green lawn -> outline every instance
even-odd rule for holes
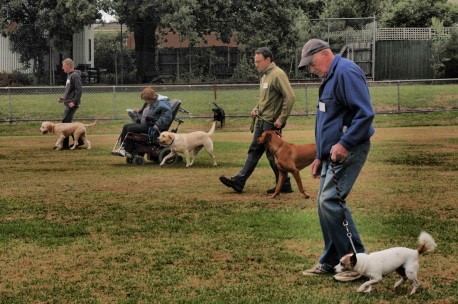
[[[341,283],[328,276],[308,278],[299,273],[314,264],[322,251],[322,238],[316,211],[317,180],[311,179],[308,167],[302,171],[302,179],[311,199],[305,201],[293,184],[295,192],[270,199],[264,191],[273,186],[273,175],[265,158],[261,160],[242,194],[235,193],[218,182],[219,175],[235,175],[243,164],[251,137],[248,117],[229,118],[225,128],[217,130],[213,138],[218,166],[212,166],[210,157],[202,150],[193,167],[187,168],[181,163],[161,167],[151,161],[140,167],[126,164],[124,158],[109,155],[124,121],[101,121],[87,134],[93,145],[93,150],[53,151],[55,136],[38,134],[39,122],[0,124],[0,170],[2,177],[0,205],[0,303],[413,303],[456,303],[457,213],[457,133],[456,112],[450,111],[440,113],[377,115],[375,123],[376,129],[369,158],[348,200],[366,248],[373,251],[395,246],[417,247],[417,237],[423,229],[434,237],[438,245],[437,251],[420,256],[420,290],[410,297],[411,284],[407,283],[394,292],[392,287],[397,279],[395,274],[390,275],[369,294],[357,294],[356,289],[364,281]],[[285,140],[296,143],[313,141],[314,116],[292,117],[284,133]],[[183,132],[210,128],[211,120],[207,118],[189,119],[179,128]]]

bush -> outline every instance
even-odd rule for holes
[[[23,86],[32,85],[33,83],[33,77],[30,75],[21,72],[16,70],[11,73],[1,72],[0,75],[0,87],[17,86]]]

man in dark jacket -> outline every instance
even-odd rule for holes
[[[59,102],[64,104],[65,108],[62,123],[68,123],[72,122],[75,113],[79,107],[81,102],[82,90],[81,71],[74,69],[74,64],[72,59],[67,58],[62,61],[62,69],[67,75],[64,94],[63,97],[59,98]],[[69,149],[69,139],[68,137],[64,139],[63,145],[63,149]],[[85,143],[80,139],[77,145],[82,145]]]

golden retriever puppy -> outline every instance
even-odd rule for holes
[[[199,131],[183,134],[179,134],[171,132],[166,131],[162,132],[158,138],[159,142],[170,147],[171,151],[167,156],[165,156],[160,165],[164,165],[168,159],[174,156],[178,153],[184,153],[186,160],[186,167],[190,167],[194,163],[195,157],[199,151],[204,147],[213,160],[213,165],[217,165],[215,155],[213,149],[213,143],[211,137],[215,131],[216,121],[214,121],[211,128],[209,132]]]
[[[91,149],[91,143],[86,137],[87,128],[96,124],[96,120],[93,124],[84,124],[80,122],[62,123],[53,123],[45,120],[42,124],[39,130],[42,134],[51,133],[57,135],[58,139],[55,144],[55,149],[60,150],[62,149],[64,139],[70,136],[74,136],[74,143],[71,149],[75,149],[77,146],[78,140],[80,137],[87,146],[87,149]]]

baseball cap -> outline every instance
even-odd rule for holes
[[[328,43],[322,40],[314,38],[307,41],[303,47],[301,55],[301,60],[299,64],[298,69],[300,70],[304,68],[311,63],[312,57],[314,54],[324,49],[329,49],[330,47]]]

